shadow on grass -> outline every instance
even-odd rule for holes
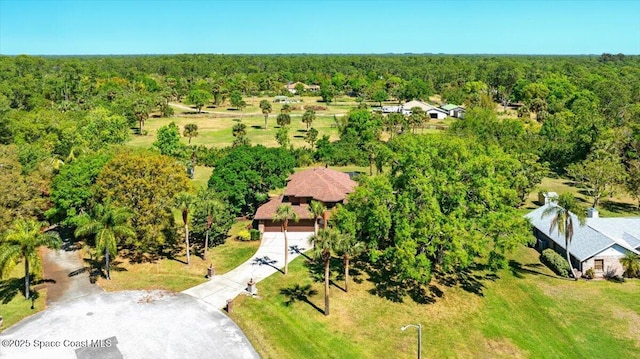
[[[590,200],[591,200],[590,194],[589,194],[587,190],[582,189],[577,192],[585,197],[577,197],[576,195],[576,200],[581,203],[586,204],[591,204]]]
[[[182,113],[184,115],[193,115],[208,114],[208,112],[204,111],[199,111],[201,112],[195,111],[187,111]]]
[[[251,125],[251,128],[256,129],[264,129],[264,128],[263,126],[255,125]]]
[[[171,252],[158,254],[152,253],[145,253],[141,251],[137,250],[133,248],[123,248],[119,253],[122,257],[128,260],[130,264],[153,263],[162,257],[165,257],[172,260],[176,253]]]
[[[105,263],[104,259],[97,259],[94,257],[89,258],[83,258],[85,265],[84,267],[77,269],[69,273],[67,277],[73,277],[79,275],[83,273],[89,272],[89,279],[91,284],[95,283],[98,277],[106,278],[106,272]],[[123,272],[128,270],[120,266],[123,262],[115,260],[110,262],[110,272]]]
[[[301,301],[308,304],[320,313],[324,314],[324,310],[323,310],[309,300],[309,297],[312,297],[318,294],[318,291],[312,288],[311,289],[311,284],[302,285],[296,284],[287,288],[282,288],[279,293],[287,297],[287,300],[283,303],[287,306],[290,306],[297,301]]]
[[[555,279],[564,280],[573,280],[569,278],[565,278],[555,275],[551,275],[534,269],[545,267],[542,263],[531,263],[523,265],[515,260],[509,260],[509,267],[512,273],[515,277],[520,279],[525,278],[525,274],[544,276]]]
[[[293,246],[289,246],[289,253],[292,254],[297,254],[301,255],[307,259],[307,260],[311,261],[314,260],[303,252],[307,249],[303,248],[302,248],[297,245],[291,245]]]
[[[482,297],[484,296],[484,291],[485,286],[482,282],[486,280],[494,281],[500,278],[498,275],[492,272],[484,273],[487,269],[485,265],[476,264],[468,268],[459,271],[455,273],[436,273],[434,275],[438,282],[446,286],[451,287],[458,286],[464,290]]]
[[[11,278],[4,280],[0,281],[0,301],[3,304],[7,304],[13,300],[18,294],[24,295],[24,277],[20,278]],[[31,279],[30,284],[31,287],[38,286],[45,283],[56,283],[56,281],[51,279],[45,279],[33,280],[33,275],[31,275]],[[39,291],[35,288],[31,288],[30,291],[31,300],[34,301],[39,297]]]
[[[620,214],[622,213],[634,215],[640,215],[640,209],[635,205],[627,203],[616,202],[611,200],[601,201],[602,208],[614,213]]]
[[[414,302],[421,304],[430,304],[435,302],[437,296],[442,296],[442,291],[435,295],[431,287],[425,287],[414,281],[401,279],[398,274],[394,272],[389,264],[380,263],[375,267],[370,264],[365,264],[363,270],[367,272],[369,276],[369,280],[374,284],[374,288],[369,290],[369,293],[386,299],[393,302],[399,303],[403,303],[407,296],[411,298]]]

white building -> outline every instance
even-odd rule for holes
[[[583,273],[590,268],[594,269],[596,277],[623,275],[623,268],[619,260],[629,252],[640,254],[640,217],[614,218],[599,218],[597,210],[593,209],[588,212],[585,225],[580,225],[576,216],[572,214],[574,226],[574,233],[569,246],[569,251],[573,267],[577,269]],[[534,227],[534,234],[538,240],[537,247],[542,250],[550,247],[565,256],[565,239],[563,234],[558,233],[557,229],[550,231],[552,215],[542,217],[543,212],[550,206],[556,206],[555,202],[551,201],[526,215]]]
[[[422,109],[427,115],[430,119],[434,119],[443,120],[448,117],[448,112],[440,108],[421,101],[414,100],[406,103],[402,105],[403,113],[407,111],[409,115],[411,112],[411,108],[418,107]]]

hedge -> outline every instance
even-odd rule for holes
[[[541,261],[557,274],[561,276],[567,277],[571,271],[570,267],[568,263],[565,258],[564,258],[552,249],[549,248],[544,250],[541,255]]]

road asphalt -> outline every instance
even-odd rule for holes
[[[79,359],[160,358],[195,358],[253,359],[259,356],[237,325],[222,312],[205,303],[185,294],[162,291],[124,291],[85,296],[51,307],[24,320],[0,334],[0,359],[59,358]]]
[[[226,307],[228,301],[241,294],[250,295],[248,285],[250,281],[257,283],[275,273],[281,272],[284,265],[284,239],[282,233],[265,233],[259,248],[252,258],[233,270],[221,275],[214,275],[209,281],[179,293],[163,291],[126,291],[110,293],[103,292],[98,286],[89,283],[88,274],[82,271],[84,265],[78,254],[71,249],[59,252],[47,251],[43,252],[46,276],[55,279],[56,283],[47,284],[52,297],[48,300],[49,308],[23,320],[0,334],[0,359],[43,358],[96,359],[145,358],[199,358],[252,359],[260,357],[239,327],[219,309]],[[308,239],[312,233],[289,233],[289,262],[310,249]]]

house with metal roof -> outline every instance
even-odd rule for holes
[[[442,105],[439,107],[447,112],[449,116],[457,118],[463,118],[466,110],[462,107],[454,104],[444,104],[446,105]]]
[[[596,209],[590,209],[584,225],[580,225],[578,218],[573,213],[574,233],[569,246],[569,253],[573,267],[582,273],[592,267],[597,277],[621,275],[624,271],[619,260],[629,252],[640,254],[640,217],[612,218],[600,218]],[[558,233],[557,229],[550,231],[553,216],[549,215],[543,218],[542,215],[549,206],[556,206],[556,202],[549,202],[524,216],[530,220],[533,227],[533,232],[537,239],[537,245],[540,250],[552,248],[565,257],[566,249],[564,234]]]
[[[427,115],[430,119],[434,119],[443,120],[448,116],[448,112],[440,108],[430,104],[420,101],[416,100],[412,100],[402,105],[402,112],[406,114],[410,114],[411,109],[415,107],[421,108]]]

